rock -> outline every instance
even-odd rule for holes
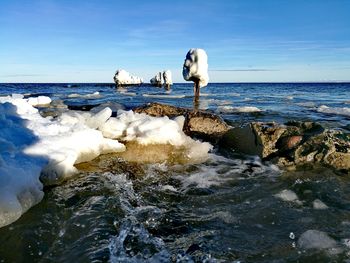
[[[193,112],[188,109],[173,106],[164,104],[156,103],[150,103],[143,106],[134,109],[134,112],[139,113],[145,113],[152,116],[158,117],[167,116],[171,118],[178,116],[183,115],[185,116],[185,120],[183,130],[187,135],[192,137],[196,137],[213,142],[218,141],[230,128],[223,119],[219,116],[208,112],[198,111]]]
[[[184,125],[183,130],[188,136],[201,138],[206,140],[213,141],[218,141],[230,128],[230,126],[224,122],[222,118],[219,116],[211,113],[199,111],[193,112],[187,112]]]
[[[305,249],[326,249],[335,248],[337,245],[336,241],[328,236],[327,234],[321,231],[315,230],[308,230],[302,234],[298,240],[297,244],[300,248]]]
[[[176,117],[181,115],[185,115],[189,110],[184,108],[177,107],[170,105],[158,103],[150,103],[134,109],[133,110],[134,112],[139,113],[143,113],[147,114],[151,116],[158,117],[168,116],[169,118]]]
[[[265,158],[274,153],[278,151],[278,148],[276,148],[276,144],[277,142],[280,138],[282,134],[286,132],[287,128],[285,126],[279,125],[273,122],[274,123],[263,123],[255,122],[257,123],[252,123],[251,126],[253,130],[256,137],[257,144],[261,147],[262,147],[261,158]]]
[[[292,191],[287,189],[282,190],[282,191],[275,195],[275,197],[281,199],[282,201],[289,202],[294,202],[300,205],[303,203],[299,200],[299,199],[295,192]]]

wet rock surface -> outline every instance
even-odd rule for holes
[[[304,165],[317,163],[323,165],[325,165],[346,173],[350,173],[350,135],[339,130],[327,130],[323,128],[319,124],[311,122],[289,122],[283,125],[275,123],[264,123],[256,122],[244,127],[232,129],[224,135],[220,142],[220,146],[225,147],[229,147],[239,152],[250,155],[258,155],[265,160],[269,160],[278,164],[282,167],[294,167]]]
[[[140,113],[145,113],[149,115],[157,117],[168,116],[169,118],[176,117],[181,115],[185,115],[185,120],[183,130],[188,136],[200,138],[206,140],[213,142],[216,142],[229,130],[230,126],[219,116],[209,112],[199,111],[192,111],[189,109],[182,108],[164,104],[156,103],[151,103],[134,109],[135,112]]]

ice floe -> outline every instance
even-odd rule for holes
[[[320,107],[316,108],[316,111],[322,113],[331,114],[340,115],[349,116],[350,118],[350,108],[346,107],[329,107],[325,105],[321,105]]]

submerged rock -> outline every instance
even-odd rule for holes
[[[326,249],[335,248],[337,245],[336,241],[328,236],[325,232],[320,231],[316,230],[308,230],[302,234],[298,240],[298,246],[303,249]]]

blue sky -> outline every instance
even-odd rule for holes
[[[241,0],[159,1],[151,0],[147,1],[47,0],[0,0],[0,82],[111,82],[116,69],[121,68],[142,77],[147,81],[158,71],[164,69],[172,69],[174,81],[183,82],[181,73],[183,61],[189,48],[196,47],[205,48],[209,58],[210,82],[324,81],[339,81],[350,80],[350,0]]]

